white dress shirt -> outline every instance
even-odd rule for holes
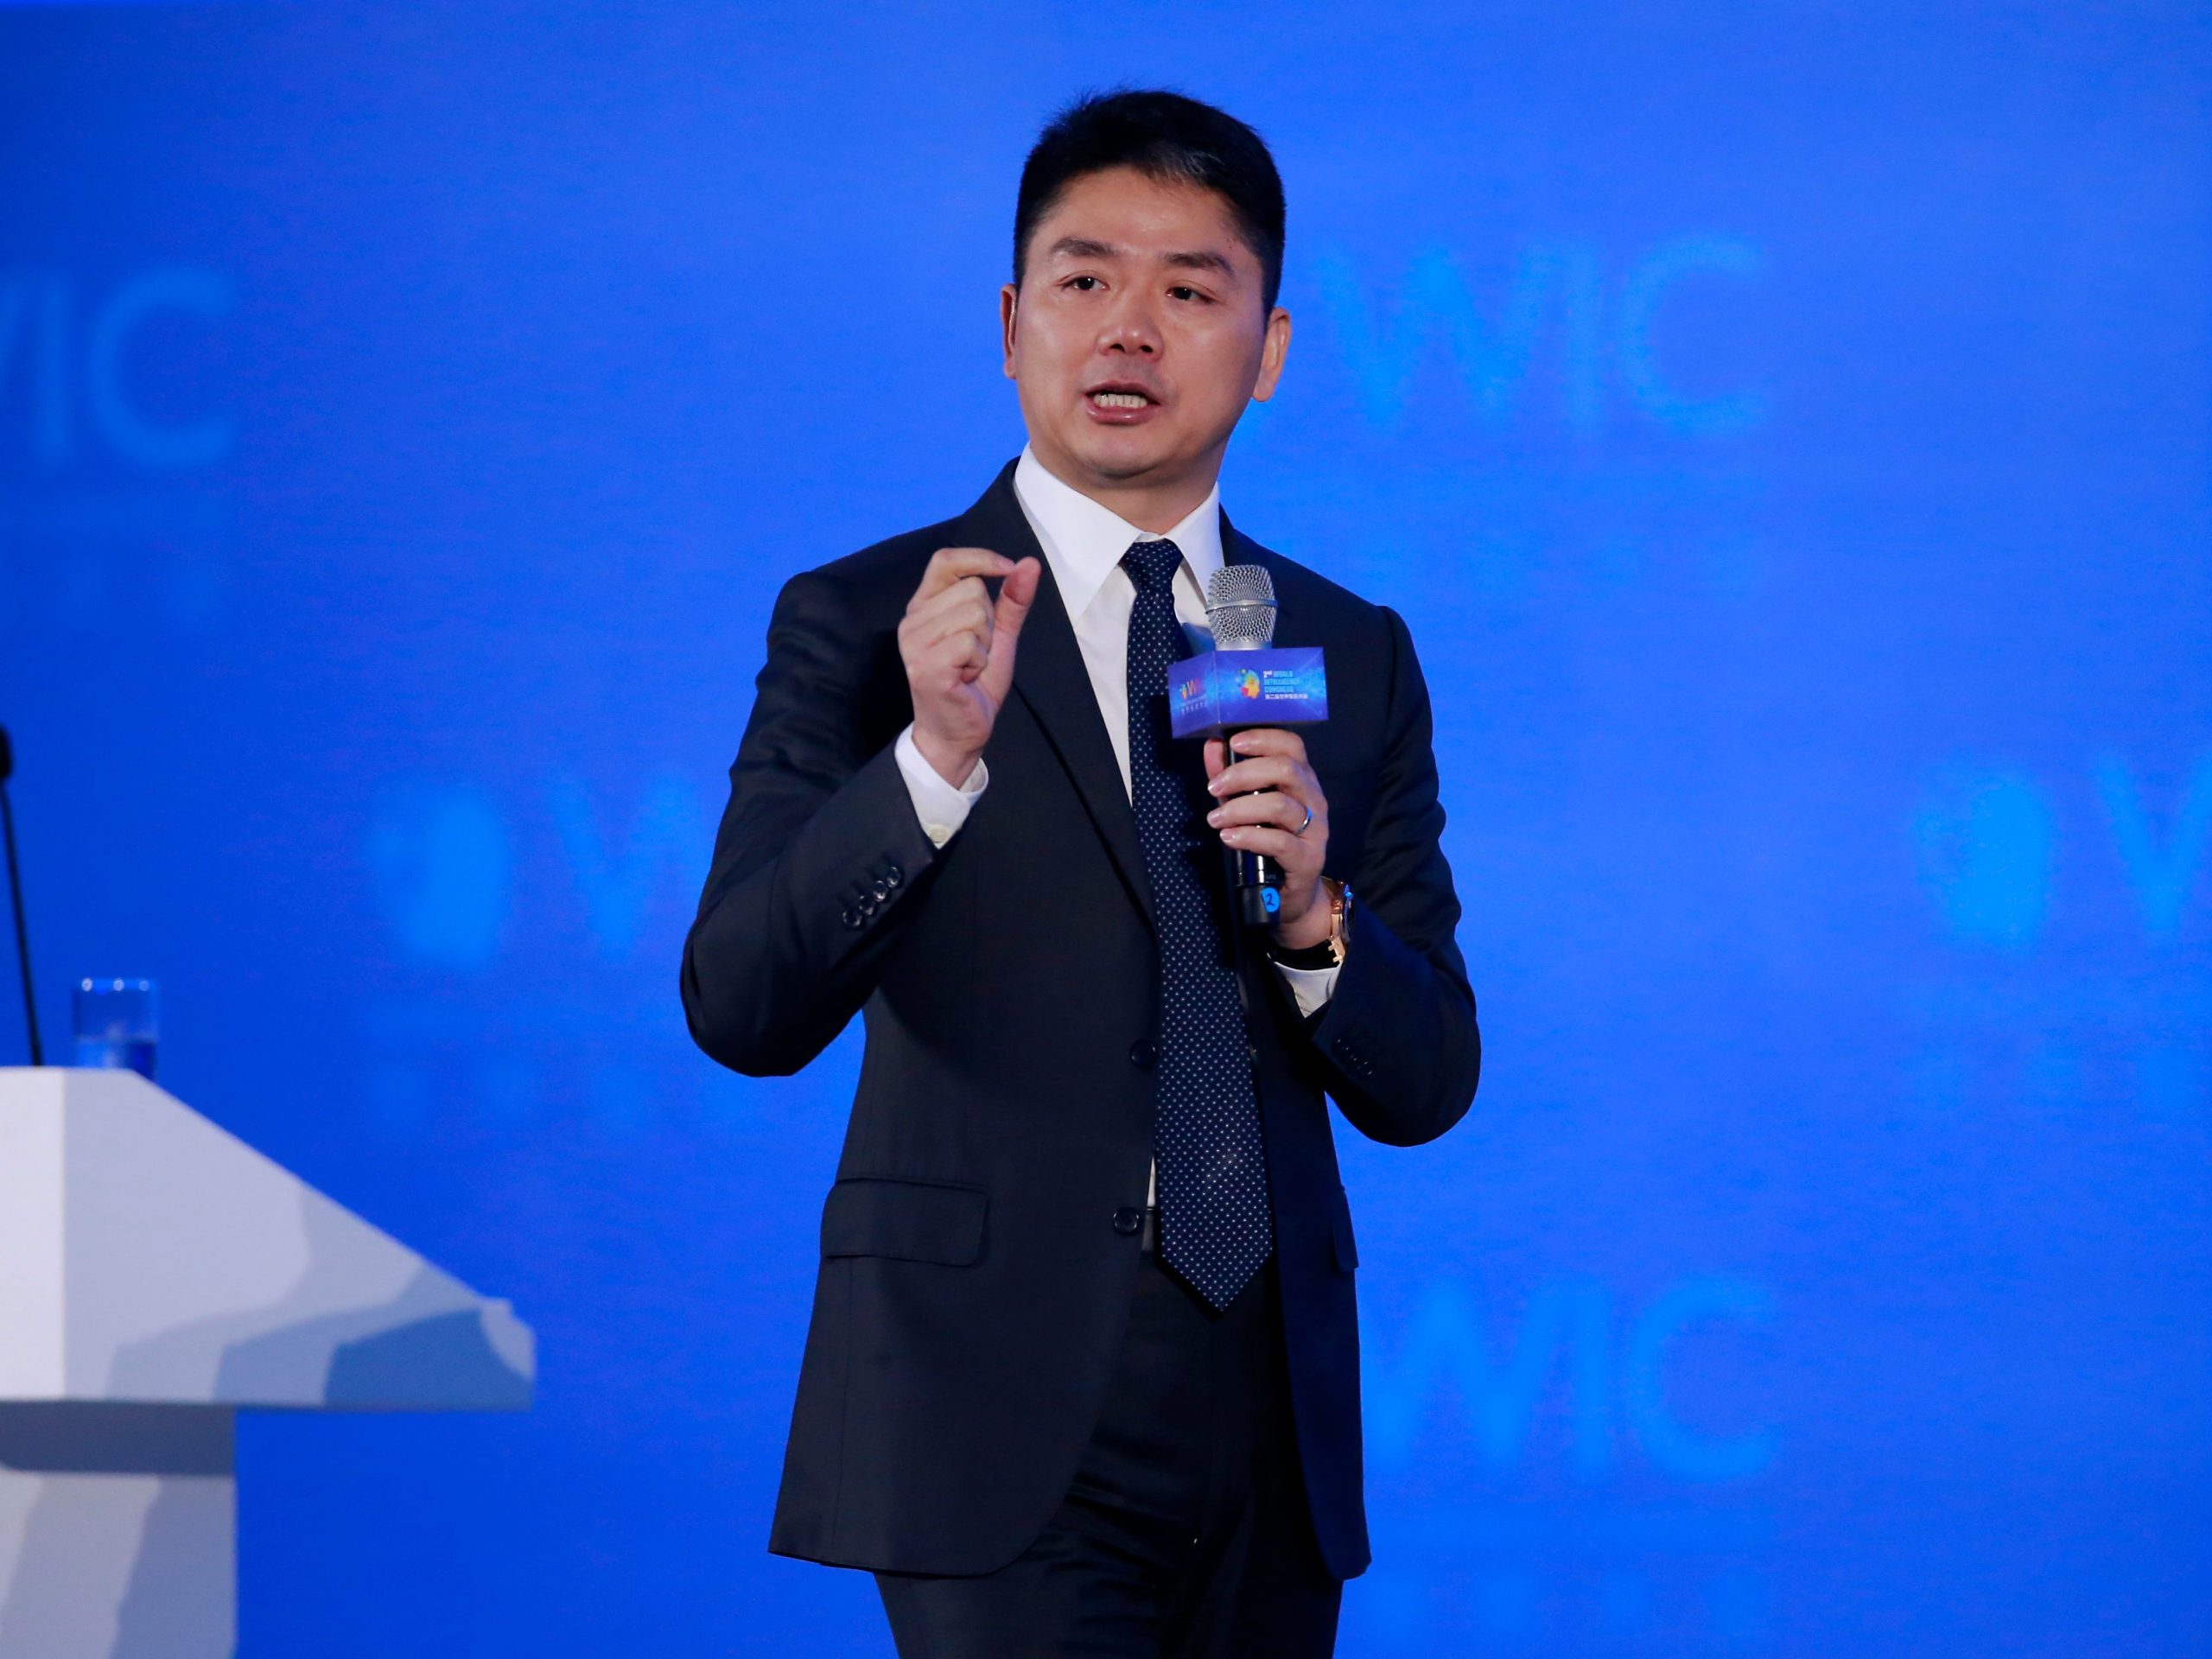
[[[1126,790],[1131,789],[1126,671],[1128,627],[1136,588],[1120,561],[1134,541],[1161,538],[1136,527],[1053,475],[1026,447],[1016,466],[1014,485],[1021,509],[1035,533],[1071,622]],[[1173,583],[1175,610],[1195,653],[1212,647],[1204,600],[1205,583],[1223,563],[1218,488],[1166,535],[1185,556]],[[910,724],[897,739],[896,758],[925,833],[941,848],[957,833],[989,781],[982,760],[958,788],[946,782],[918,752]],[[1340,969],[1299,969],[1277,964],[1302,1014],[1310,1015],[1326,1003],[1333,991]]]

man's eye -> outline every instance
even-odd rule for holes
[[[1085,292],[1090,291],[1099,285],[1098,279],[1092,276],[1084,275],[1071,278],[1066,286]]]
[[[1176,285],[1169,289],[1170,296],[1180,300],[1202,299],[1205,297],[1196,289],[1186,285]]]

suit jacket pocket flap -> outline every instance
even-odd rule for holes
[[[869,1256],[957,1266],[971,1265],[981,1255],[988,1194],[980,1188],[862,1177],[841,1180],[833,1186],[824,1207],[822,1225],[822,1252],[825,1257]]]

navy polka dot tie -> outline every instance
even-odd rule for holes
[[[1224,1308],[1270,1255],[1272,1224],[1256,1095],[1232,960],[1220,844],[1204,817],[1214,804],[1205,791],[1199,744],[1171,737],[1166,670],[1189,652],[1173,608],[1173,580],[1183,560],[1179,547],[1165,539],[1135,543],[1121,561],[1136,586],[1126,655],[1132,801],[1158,929],[1161,975],[1154,1136],[1162,1259],[1213,1308]]]

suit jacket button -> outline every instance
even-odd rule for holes
[[[849,907],[841,912],[841,923],[849,929],[857,929],[862,925],[863,918],[855,910]]]
[[[882,874],[882,884],[888,888],[895,889],[903,880],[903,873],[896,864],[891,864],[885,868]]]
[[[1133,1236],[1141,1230],[1143,1220],[1142,1211],[1132,1206],[1122,1206],[1116,1210],[1112,1217],[1112,1226],[1116,1233],[1125,1236]]]
[[[890,887],[886,882],[880,880],[870,890],[874,900],[879,905],[887,901],[890,893]]]
[[[1141,1069],[1150,1069],[1156,1064],[1157,1053],[1155,1046],[1150,1040],[1140,1039],[1130,1045],[1128,1055],[1132,1065]]]

